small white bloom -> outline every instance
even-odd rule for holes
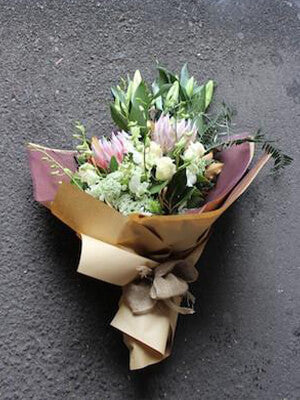
[[[204,154],[205,153],[205,149],[202,143],[198,142],[194,142],[196,143],[190,143],[188,147],[185,151],[183,157],[185,160],[190,161],[191,161],[196,158],[196,159],[200,159]]]
[[[95,183],[99,182],[100,178],[96,171],[94,166],[93,165],[89,163],[85,163],[79,167],[78,174],[78,175],[82,182],[86,183],[90,186],[91,185],[97,184]]]
[[[138,165],[140,165],[143,161],[143,155],[139,152],[135,150],[132,151],[133,159],[134,163]]]
[[[176,167],[173,162],[173,160],[169,157],[162,157],[157,160],[156,165],[156,179],[162,181],[168,180],[172,178],[176,171]]]
[[[130,191],[138,197],[140,197],[145,194],[148,188],[148,182],[141,182],[141,173],[138,171],[136,171],[132,176],[129,182],[128,186]]]
[[[115,172],[108,174],[104,179],[100,179],[96,184],[90,186],[86,191],[89,194],[97,198],[102,201],[106,201],[108,203],[113,205],[114,201],[119,198],[122,192],[123,185],[121,183],[122,175],[119,171],[115,171]]]
[[[189,187],[193,187],[197,180],[197,175],[194,173],[188,168],[186,169],[187,185]]]

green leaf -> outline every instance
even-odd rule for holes
[[[126,131],[128,127],[128,122],[125,116],[122,115],[116,108],[113,104],[110,104],[110,108],[111,116],[113,120],[119,128]]]
[[[179,87],[179,97],[178,102],[183,101],[188,101],[190,100],[185,87],[180,84]]]
[[[147,124],[147,118],[146,113],[144,109],[141,105],[137,105],[131,104],[131,106],[129,114],[129,121],[132,122],[137,122],[140,127],[145,128]]]
[[[119,166],[117,160],[115,156],[112,156],[110,160],[109,168],[111,172],[113,172],[117,171]]]
[[[167,83],[169,84],[163,84],[159,89],[156,85],[157,91],[155,91],[153,96],[152,97],[152,101],[156,99],[162,95],[167,91],[169,90],[172,85],[173,84]]]
[[[133,91],[132,95],[131,100],[134,106],[141,105],[145,108],[145,109],[149,107],[150,101],[151,101],[149,91],[144,81],[141,81],[140,83],[134,91]]]
[[[171,72],[165,68],[161,66],[158,66],[157,68],[159,72],[159,79],[161,83],[173,83],[179,79]]]
[[[112,87],[111,90],[112,94],[114,98],[114,99],[118,99],[120,103],[126,103],[126,99],[125,94],[121,89]]]
[[[206,90],[205,86],[201,86],[199,90],[195,93],[194,94],[192,98],[191,112],[195,115],[196,115],[205,111],[205,97]]]
[[[186,190],[184,194],[180,199],[173,207],[173,211],[178,209],[181,206],[185,205],[190,199],[194,190],[194,188],[192,187],[186,187]]]
[[[142,79],[141,74],[139,70],[136,70],[133,78],[132,92],[136,92],[135,91],[142,81]]]
[[[180,79],[180,84],[184,87],[186,87],[187,83],[189,79],[189,74],[187,66],[187,63],[185,63],[181,70]]]
[[[156,98],[155,105],[158,110],[162,110],[163,108],[162,101],[162,97],[160,96]],[[152,84],[153,93],[155,94],[160,90],[159,87],[159,83],[158,85],[157,81],[154,81]]]
[[[157,184],[153,185],[149,190],[150,195],[151,194],[155,194],[160,192],[163,188],[167,186],[168,182],[169,181],[167,181]]]
[[[214,86],[214,81],[212,80],[210,80],[206,83],[205,88],[205,109],[207,109],[211,102],[213,94]]]
[[[199,189],[195,188],[193,188],[195,189],[191,192],[190,197],[187,201],[187,208],[196,208],[200,207],[203,203],[204,199],[202,192]]]
[[[169,205],[169,210],[173,210],[174,206],[182,201],[182,200],[186,194],[188,189],[186,185],[187,183],[186,170],[185,168],[176,172],[173,176],[170,182],[167,187],[166,198],[167,201]]]
[[[132,94],[133,90],[133,81],[129,80],[128,83],[128,85],[126,95],[126,99],[127,105],[131,99]]]
[[[197,130],[201,138],[205,131],[206,125],[204,121],[204,116],[201,114],[199,114],[194,121],[195,125],[196,123]]]
[[[175,81],[169,90],[166,97],[165,104],[166,107],[171,107],[175,105],[178,101],[179,91],[179,82],[177,81]]]
[[[187,81],[186,85],[185,90],[186,88],[186,92],[188,96],[189,97],[191,98],[193,93],[194,85],[194,77],[192,77]]]
[[[168,75],[162,70],[158,69],[159,74],[158,78],[158,82],[160,86],[164,84],[166,84],[170,83],[169,80]]]

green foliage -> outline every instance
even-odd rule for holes
[[[118,127],[123,130],[129,131],[131,126],[138,126],[142,134],[147,134],[147,122],[149,118],[149,112],[151,103],[153,96],[148,88],[147,83],[143,80],[139,71],[137,69],[132,80],[128,77],[127,82],[123,80],[122,85],[112,88],[111,90],[114,100],[110,107],[111,114],[112,118]]]
[[[163,110],[164,114],[168,113],[178,118],[190,119],[194,120],[207,110],[211,102],[213,96],[214,82],[210,80],[204,84],[199,86],[194,78],[189,76],[187,65],[186,63],[182,68],[179,77],[165,68],[158,65],[158,76],[152,86],[156,97],[155,104],[159,110]]]
[[[177,118],[182,118],[196,120],[200,115],[206,111],[212,101],[214,84],[211,80],[203,85],[199,86],[194,78],[189,76],[186,63],[182,69],[179,77],[160,65],[157,66],[158,76],[152,85],[150,89],[138,70],[135,73],[133,79],[122,80],[121,84],[111,89],[113,97],[113,102],[110,106],[111,115],[113,120],[119,128],[127,131],[133,126],[138,126],[142,134],[146,134],[148,130],[146,121],[151,120],[151,111],[157,110],[161,113],[173,115]]]
[[[79,141],[79,144],[75,147],[78,152],[77,160],[79,164],[80,165],[84,164],[87,160],[92,154],[90,147],[90,142],[88,139],[87,140],[85,127],[78,121],[75,125],[76,133],[72,136]]]
[[[198,131],[198,138],[209,152],[214,149],[235,144],[240,144],[246,141],[254,141],[260,144],[262,149],[271,155],[274,159],[274,170],[277,170],[291,163],[292,159],[274,146],[271,142],[260,136],[246,138],[235,141],[230,140],[231,134],[231,121],[234,114],[232,109],[224,103],[215,115],[208,114],[208,109],[213,99],[215,85],[214,81],[210,80],[203,84],[199,85],[194,77],[190,75],[185,63],[178,76],[161,65],[157,65],[157,77],[150,87],[143,79],[139,71],[135,72],[133,79],[122,80],[119,85],[111,89],[113,96],[113,102],[110,106],[112,118],[118,127],[126,131],[137,129],[145,139],[149,131],[149,121],[157,119],[161,113],[171,115],[177,120],[188,119],[194,122]],[[85,143],[84,138],[84,132],[82,132],[82,150],[84,154]],[[155,194],[159,187],[155,184],[153,189]]]

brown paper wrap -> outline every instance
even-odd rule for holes
[[[144,216],[135,214],[126,217],[105,204],[67,183],[60,185],[55,199],[51,205],[51,212],[80,235],[82,240],[82,251],[78,271],[91,277],[122,286],[134,280],[138,276],[137,267],[144,266],[154,268],[160,263],[169,259],[185,259],[195,264],[200,256],[207,242],[212,225],[223,213],[248,187],[261,169],[269,159],[269,155],[264,155],[233,189],[227,198],[219,208],[207,212],[166,216]],[[134,315],[121,297],[118,312],[110,324],[123,333],[124,340],[130,352],[130,369],[138,369],[161,361],[170,354],[178,316],[177,312],[167,307],[162,303],[158,303],[152,311],[142,315]],[[180,303],[181,299],[177,297],[176,302]]]

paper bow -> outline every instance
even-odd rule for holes
[[[88,276],[123,287],[123,293],[119,305],[119,310],[110,324],[124,333],[124,341],[131,351],[130,364],[130,369],[138,369],[160,361],[170,354],[176,327],[178,313],[191,313],[191,308],[180,307],[182,295],[188,293],[188,282],[196,281],[198,273],[194,265],[202,252],[209,237],[209,231],[205,231],[197,245],[184,260],[174,260],[160,264],[153,260],[139,255],[127,249],[109,244],[84,234],[80,234],[82,242],[81,255],[77,271]],[[145,273],[151,274],[152,278],[148,284],[139,275]],[[62,194],[61,191],[52,206],[52,211],[59,205],[57,201]],[[65,186],[64,195],[66,195],[66,190],[74,190],[74,188]]]
[[[126,303],[134,314],[138,315],[147,313],[152,310],[158,302],[162,302],[167,306],[179,313],[184,314],[191,314],[194,312],[193,308],[187,307],[180,307],[173,299],[183,295],[190,303],[194,304],[194,297],[189,291],[188,283],[195,282],[198,276],[198,272],[193,265],[184,260],[174,260],[163,263],[152,269],[145,266],[138,267],[137,269],[141,278],[127,285],[123,289],[123,298]]]
[[[50,167],[43,162],[43,153],[48,153],[55,159],[72,170],[76,169],[73,152],[64,152],[33,145],[29,148],[30,165],[33,179],[35,199],[50,208],[51,212],[80,235],[82,242],[81,255],[78,272],[125,288],[119,304],[119,310],[110,324],[123,333],[125,342],[130,351],[130,369],[137,369],[159,362],[170,354],[175,331],[182,294],[188,293],[187,283],[196,279],[195,265],[207,242],[212,225],[223,213],[247,188],[271,156],[265,154],[248,173],[244,175],[253,155],[253,144],[245,144],[230,148],[221,153],[220,160],[225,164],[215,187],[210,193],[208,203],[200,210],[194,210],[188,214],[164,216],[145,216],[133,214],[127,217],[122,215],[102,202],[66,183],[59,185],[51,175]],[[140,278],[141,267],[146,271],[151,270],[151,283],[147,285],[143,278],[141,283],[146,287],[148,294],[140,305],[136,299],[141,297],[141,289],[128,302],[128,293],[134,289],[133,282]],[[142,314],[135,311],[143,309]]]

